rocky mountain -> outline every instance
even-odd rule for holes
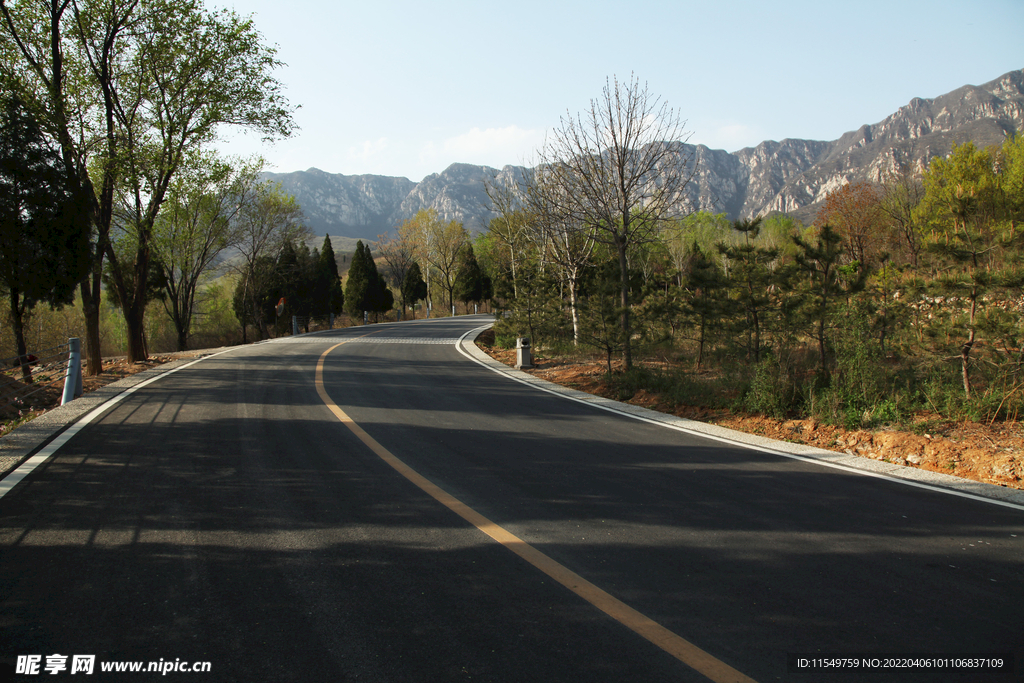
[[[981,147],[1000,144],[1005,137],[1024,130],[1024,70],[1017,70],[981,86],[968,85],[934,99],[915,99],[881,122],[854,130],[831,142],[791,139],[767,142],[731,153],[702,146],[678,145],[680,154],[692,154],[697,172],[687,191],[692,208],[726,213],[732,219],[774,212],[793,213],[808,220],[828,192],[851,180],[878,180],[886,171],[894,168],[898,161],[923,168],[933,157],[948,154],[953,144],[970,141]],[[460,220],[472,233],[484,230],[495,214],[490,211],[484,180],[521,174],[524,168],[511,166],[498,169],[457,163],[416,183],[407,179],[372,175],[350,176],[326,173],[317,169],[283,174],[265,174],[295,196],[304,209],[309,226],[317,233],[374,239],[424,208],[434,208],[442,218]]]

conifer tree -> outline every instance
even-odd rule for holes
[[[719,324],[725,312],[725,300],[728,290],[728,282],[718,265],[707,255],[699,245],[694,244],[688,276],[685,283],[686,294],[683,305],[684,313],[693,320],[696,330],[698,349],[696,368],[700,372],[704,361],[707,338],[709,330]]]
[[[357,244],[348,273],[344,294],[345,310],[354,320],[362,320],[364,311],[370,310],[370,291],[371,287],[370,270],[372,263],[368,250],[360,240]]]
[[[719,250],[730,263],[730,279],[733,284],[733,295],[745,315],[745,331],[747,335],[747,359],[755,364],[759,361],[762,344],[763,318],[770,304],[769,292],[773,279],[769,264],[777,258],[779,250],[760,247],[755,242],[761,227],[762,220],[759,216],[753,219],[739,220],[733,223],[733,229],[742,235],[744,242],[735,246],[719,245]]]
[[[413,262],[410,266],[402,283],[400,292],[402,299],[403,314],[407,305],[414,306],[417,301],[426,299],[427,295],[427,286],[424,280],[418,263]]]
[[[796,256],[797,267],[806,277],[804,288],[804,312],[813,329],[812,335],[818,347],[819,359],[819,377],[822,382],[827,381],[829,376],[827,330],[839,297],[863,286],[865,273],[858,260],[843,266],[841,262],[845,252],[842,236],[827,223],[822,226],[814,243],[795,235],[791,238],[799,250]]]
[[[329,236],[325,236],[316,267],[316,278],[313,314],[321,316],[331,313],[337,315],[343,311],[344,293],[339,276],[335,254]]]
[[[469,302],[481,302],[484,297],[484,281],[483,274],[476,259],[472,245],[467,242],[460,252],[460,261],[455,281],[454,293],[456,298],[468,306]]]

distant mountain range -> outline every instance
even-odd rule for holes
[[[698,145],[679,145],[681,153],[692,153],[698,164],[697,175],[687,189],[693,208],[725,213],[732,219],[776,212],[792,213],[808,221],[828,192],[851,180],[878,180],[883,172],[893,167],[898,156],[922,167],[933,157],[947,154],[954,143],[973,142],[980,147],[1001,144],[1005,137],[1024,130],[1024,70],[1015,70],[981,86],[965,86],[932,100],[916,98],[880,123],[865,125],[831,142],[791,139],[767,142],[731,153]],[[459,220],[473,233],[484,230],[493,217],[485,191],[485,180],[520,174],[525,169],[510,165],[501,169],[457,163],[416,183],[406,178],[371,175],[348,176],[312,169],[290,173],[269,173],[265,176],[280,183],[285,191],[295,196],[305,212],[307,223],[317,234],[374,239],[424,208],[434,208],[442,218]]]

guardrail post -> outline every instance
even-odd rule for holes
[[[79,338],[69,338],[69,355],[61,406],[82,395],[81,347],[81,343]]]

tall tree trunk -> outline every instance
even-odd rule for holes
[[[10,312],[14,331],[18,361],[21,367],[22,379],[27,383],[33,383],[30,365],[27,356],[28,351],[24,333],[24,318],[25,308],[21,302],[21,294],[17,288],[12,288],[9,294]]]
[[[579,316],[576,277],[574,275],[570,280],[569,284],[570,290],[570,305],[573,330],[574,347],[579,345]]]
[[[188,331],[179,329],[177,332],[177,351],[186,351],[188,347]]]
[[[145,309],[144,305],[137,302],[123,310],[127,329],[128,357],[131,362],[144,362],[148,357],[145,343],[144,326],[144,315]]]
[[[624,370],[628,372],[632,367],[631,332],[630,325],[629,276],[625,242],[617,239],[616,243],[620,268],[620,303],[622,308],[620,318],[620,322],[623,335],[623,348]]]
[[[698,356],[696,364],[697,373],[701,371],[703,362],[705,343],[706,327],[706,315],[701,314],[700,318],[699,329],[698,352]]]
[[[962,345],[961,350],[962,378],[966,400],[971,400],[971,385],[969,371],[969,357],[976,339],[975,323],[978,293],[976,287],[972,289],[969,322],[969,332],[967,341]]]
[[[99,318],[100,314],[100,288],[92,286],[89,280],[92,274],[88,274],[83,280],[80,287],[82,298],[82,304],[86,330],[86,345],[87,355],[85,372],[86,376],[96,376],[102,373],[102,359]]]

